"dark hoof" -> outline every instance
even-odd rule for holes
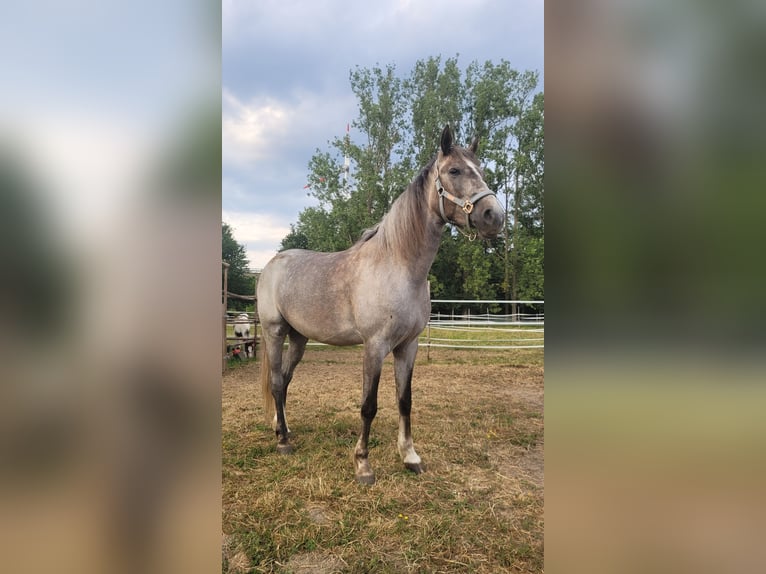
[[[292,445],[288,444],[277,444],[277,452],[280,454],[291,454],[293,451]]]
[[[425,472],[425,465],[422,463],[417,464],[409,463],[404,463],[405,467],[412,472],[416,474],[420,474],[424,472]]]
[[[374,474],[364,474],[362,475],[356,475],[356,480],[361,484],[368,485],[372,485],[375,483],[376,479]]]

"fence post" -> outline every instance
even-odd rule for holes
[[[258,282],[255,273],[253,273],[253,283],[254,287],[253,296],[253,328],[252,351],[253,353],[252,360],[255,361],[257,360],[257,352],[258,340],[257,331],[258,327],[257,314],[257,284]]]
[[[222,262],[224,270],[223,285],[223,300],[222,305],[223,309],[222,316],[222,372],[224,372],[226,367],[227,335],[227,313],[226,315],[228,298],[227,292],[228,290],[228,272],[229,264],[225,262]]]
[[[427,361],[431,362],[430,361],[430,357],[431,335],[431,324],[430,319],[427,325]]]

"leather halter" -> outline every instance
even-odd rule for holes
[[[475,204],[484,197],[495,194],[488,188],[475,194],[467,200],[457,197],[445,190],[440,180],[438,157],[435,162],[436,176],[435,182],[437,193],[439,196],[439,205],[440,215],[444,223],[450,223],[456,226],[460,231],[460,227],[455,221],[451,221],[446,217],[444,209],[444,198],[459,206],[466,215],[467,229],[471,229],[470,215],[472,212]],[[468,237],[475,240],[476,234],[472,234],[473,236]]]

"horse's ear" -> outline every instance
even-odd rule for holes
[[[453,143],[453,136],[449,124],[446,124],[441,135],[440,146],[442,151],[444,155],[448,155],[452,149]]]
[[[478,135],[473,138],[473,139],[469,147],[469,151],[475,155],[478,149],[479,145],[479,137]]]

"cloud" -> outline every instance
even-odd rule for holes
[[[223,109],[222,130],[224,162],[238,164],[254,162],[268,159],[273,156],[274,150],[273,141],[282,139],[289,128],[290,111],[284,103],[270,98],[260,98],[245,104],[224,87],[223,94]]]
[[[261,268],[276,254],[282,239],[290,232],[289,223],[282,219],[262,213],[248,212],[237,212],[223,211],[222,220],[231,226],[234,237],[238,243],[244,245],[251,268]]]
[[[507,58],[517,69],[543,69],[543,10],[541,0],[398,0],[393,2],[353,3],[337,0],[309,3],[292,0],[262,0],[258,2],[225,2],[223,7],[224,81],[242,91],[253,93],[264,89],[264,81],[282,93],[301,86],[333,83],[357,64],[364,66],[394,62],[405,71],[417,60],[433,55],[452,56],[459,53],[463,63],[479,60]],[[328,82],[328,74],[336,79]]]
[[[247,258],[250,263],[250,269],[256,270],[257,269],[261,269],[276,255],[276,249],[247,249],[246,254]]]
[[[245,212],[239,212],[235,213],[226,211],[222,213],[222,219],[232,227],[233,234],[236,240],[241,243],[253,244],[260,243],[279,243],[284,236],[289,232],[289,225],[280,222],[274,218],[261,213]]]
[[[289,151],[298,151],[305,154],[302,160],[306,164],[316,145],[327,139],[329,124],[337,124],[336,133],[341,134],[342,128],[355,112],[355,101],[350,93],[347,98],[325,97],[320,93],[304,92],[295,94],[289,99],[279,99],[269,96],[255,96],[244,102],[224,86],[223,93],[223,159],[225,164],[233,164],[241,167],[281,158]]]

